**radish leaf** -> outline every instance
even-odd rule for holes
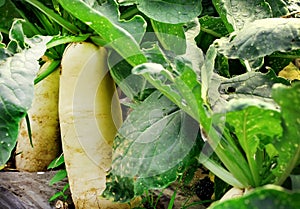
[[[145,57],[140,49],[138,42],[145,28],[146,24],[141,16],[137,16],[133,19],[127,22],[120,22],[118,19],[117,6],[114,1],[110,0],[100,6],[97,2],[88,3],[81,0],[59,0],[60,4],[70,13],[83,22],[88,25],[93,29],[104,39],[107,44],[113,48],[125,59],[133,66],[143,63],[147,61]]]
[[[198,123],[182,111],[178,110],[177,106],[157,91],[149,96],[146,100],[135,108],[128,117],[120,129],[114,142],[114,146],[113,161],[111,175],[116,176],[135,179],[134,184],[136,195],[140,195],[146,190],[150,188],[161,188],[165,187],[176,180],[178,173],[183,172],[184,168],[198,161],[194,157],[197,153],[198,139],[198,134],[199,128]]]
[[[269,5],[266,1],[262,0],[254,0],[250,1],[244,0],[213,0],[215,7],[226,26],[229,32],[231,32],[239,30],[243,28],[245,24],[245,23],[252,22],[257,19],[261,19],[265,18],[272,17],[272,13],[271,9]]]
[[[179,0],[174,1],[174,0],[157,1],[151,0],[135,0],[134,3],[136,3],[139,10],[152,19],[161,22],[168,23],[172,24],[185,23],[192,20],[198,16],[202,12],[202,7],[201,0],[195,0],[191,1]],[[119,1],[123,4],[133,3],[133,0],[125,0],[123,1]]]
[[[48,37],[36,37],[29,39],[25,39],[25,43],[29,47],[14,55],[0,61],[0,83],[4,84],[0,86],[0,116],[0,136],[1,140],[0,145],[0,166],[6,163],[10,156],[11,152],[15,146],[18,133],[20,120],[25,116],[28,109],[30,108],[33,97],[33,91],[34,79],[40,66],[37,60],[43,55],[46,50],[46,44],[50,38]]]
[[[298,82],[294,86],[290,87],[285,86],[278,84],[275,85],[273,89],[272,95],[274,99],[279,105],[281,109],[282,121],[283,132],[283,136],[279,142],[273,145],[278,149],[279,154],[278,162],[274,171],[274,175],[278,176],[275,183],[282,184],[299,161],[300,157],[300,144],[299,140],[300,132],[300,115],[299,113],[300,99],[299,95],[300,91],[300,86]]]
[[[268,185],[263,187],[258,188],[241,197],[231,199],[226,201],[213,203],[208,209],[247,209],[251,208],[262,209],[285,208],[292,209],[298,209],[300,206],[300,202],[299,198],[300,192],[293,192],[285,190],[280,187],[272,185]]]
[[[296,18],[268,18],[264,19],[256,20],[253,22],[249,23],[240,31],[228,38],[222,38],[216,41],[214,45],[218,50],[218,52],[222,54],[231,59],[236,59],[251,60],[259,58],[268,55],[270,55],[275,52],[285,52],[300,49],[300,34],[299,30],[300,26],[300,20]]]

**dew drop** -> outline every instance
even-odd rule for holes
[[[184,98],[181,102],[182,105],[186,107],[187,105],[186,99],[185,101]]]

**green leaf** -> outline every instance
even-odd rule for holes
[[[60,191],[54,194],[54,195],[50,197],[49,202],[51,202],[62,196],[64,196],[63,192]]]
[[[185,36],[183,28],[183,24],[170,24],[156,21],[152,19],[151,20],[152,26],[156,36],[157,36],[164,49],[169,50],[178,55],[183,54],[186,52],[186,43]]]
[[[273,110],[265,109],[270,105],[267,103],[263,103],[259,101],[247,99],[241,99],[237,100],[231,100],[231,107],[233,111],[228,112],[223,116],[226,117],[226,121],[230,127],[232,133],[229,137],[232,139],[234,135],[237,139],[237,146],[240,146],[245,154],[251,173],[251,178],[249,182],[252,187],[257,187],[267,183],[273,183],[273,179],[267,179],[271,182],[266,182],[266,178],[270,175],[271,167],[272,166],[269,162],[273,161],[273,155],[268,153],[266,149],[268,144],[276,144],[282,135],[282,130],[280,116],[279,112]],[[232,171],[233,175],[235,175],[237,179],[239,174]]]
[[[216,48],[212,45],[211,45],[208,50],[206,54],[206,58],[201,70],[201,85],[202,83],[201,90],[201,96],[205,103],[208,104],[208,100],[207,96],[211,85],[211,80],[212,78],[215,65],[215,60],[217,56],[217,52]]]
[[[161,22],[173,24],[185,23],[190,21],[197,17],[201,13],[202,9],[202,7],[201,0],[194,0],[190,1],[180,0],[157,0],[136,0],[137,8],[151,19]]]
[[[53,160],[48,166],[47,169],[51,169],[56,168],[63,164],[64,162],[64,156],[63,154]]]
[[[0,3],[0,11],[1,15],[0,20],[0,32],[4,32],[4,33],[8,34],[9,29],[10,29],[12,24],[14,20],[14,18],[21,18],[20,11],[19,11],[11,0],[2,0]]]
[[[0,32],[3,32],[3,34],[8,35],[12,24],[15,20],[16,19],[21,19],[26,20],[22,23],[24,28],[24,33],[29,37],[39,34],[34,25],[28,21],[24,14],[24,11],[19,10],[16,5],[18,5],[19,2],[14,1],[10,0],[2,0],[0,3],[0,15],[1,13],[0,20]]]
[[[160,92],[154,92],[140,105],[135,108],[128,117],[120,129],[115,140],[113,160],[112,173],[115,175],[144,178],[158,175],[178,166],[185,157],[195,145],[199,128],[198,124],[184,113],[178,110],[177,106],[165,97]],[[120,169],[125,167],[127,169]]]
[[[283,130],[283,136],[281,140],[274,145],[278,151],[279,155],[278,162],[274,170],[274,175],[280,176],[275,183],[282,184],[291,172],[296,165],[299,160],[300,156],[300,144],[299,140],[300,130],[300,117],[299,113],[300,99],[299,95],[300,91],[300,84],[295,82],[295,85],[291,87],[283,86],[285,85],[276,84],[273,89],[272,95],[274,99],[279,105],[281,109],[282,120]]]
[[[86,0],[82,0],[90,6],[97,11],[101,13],[114,24],[124,29],[130,33],[135,39],[138,43],[140,43],[145,32],[146,24],[147,24],[144,19],[140,16],[135,16],[128,21],[122,20],[120,20],[120,13],[117,6],[115,2],[111,0],[105,1],[102,4],[95,0],[90,0],[92,1]]]
[[[7,48],[10,52],[14,54],[22,51],[26,47],[22,24],[23,20],[19,19],[18,19],[14,21],[9,32],[9,37],[10,41]]]
[[[273,17],[278,17],[286,15],[289,13],[288,7],[287,3],[283,0],[266,0],[270,6],[273,14]]]
[[[273,105],[278,106],[273,100],[271,95],[272,93],[272,86],[276,83],[282,83],[286,85],[290,85],[285,79],[277,77],[273,70],[265,74],[258,72],[250,72],[228,79],[213,74],[209,84],[208,93],[208,100],[211,107],[215,112],[221,112],[229,101],[233,99],[243,98],[246,99],[257,99],[262,101],[266,101]]]
[[[89,38],[90,34],[85,34],[81,35],[73,36],[67,35],[69,36],[63,36],[61,35],[53,37],[53,39],[47,43],[47,47],[48,49],[56,46],[73,42],[82,42]]]
[[[94,4],[96,5],[91,5],[83,1],[79,0],[58,0],[65,10],[86,24],[97,32],[104,40],[107,43],[121,55],[127,62],[133,66],[143,63],[147,61],[145,57],[140,49],[138,42],[139,37],[141,37],[141,31],[145,31],[146,24],[141,16],[136,16],[129,21],[124,21],[120,22],[118,19],[119,15],[117,12],[117,6],[115,2],[111,0],[108,1],[102,5]]]
[[[25,116],[28,109],[30,108],[33,97],[33,81],[40,66],[37,60],[43,55],[46,50],[46,43],[49,41],[50,37],[35,37],[31,39],[25,39],[26,44],[31,47],[23,51],[5,59],[0,61],[0,83],[2,84],[0,87],[0,138],[1,138],[0,145],[0,165],[5,164],[9,158],[11,153],[15,146],[18,133],[20,120]]]
[[[64,169],[60,170],[51,178],[51,179],[49,183],[50,186],[62,180],[67,177],[67,171]]]
[[[296,190],[300,191],[300,175],[290,175],[292,187],[292,188],[295,192]]]
[[[186,114],[178,109],[178,107],[160,93],[159,91],[154,92],[133,110],[121,127],[114,142],[113,162],[105,194],[106,197],[112,197],[116,200],[127,201],[135,196],[141,195],[146,191],[150,189],[164,188],[177,179],[178,175],[182,175],[185,169],[191,165],[197,163],[196,156],[200,147],[198,134],[199,130],[198,123]],[[119,190],[127,185],[134,190],[134,195],[127,189],[123,190]],[[118,195],[112,195],[118,190]]]
[[[300,49],[300,20],[296,18],[268,18],[266,19],[256,20],[253,22],[248,24],[240,31],[228,38],[222,38],[216,41],[214,45],[218,50],[218,52],[222,54],[231,59],[235,59],[252,60],[269,55],[275,52],[285,52]]]
[[[132,178],[126,177],[121,177],[117,175],[113,175],[111,172],[106,178],[106,187],[103,193],[102,194],[103,197],[112,201],[119,202],[128,202],[132,199],[133,199],[135,195],[134,188],[134,183]]]
[[[266,185],[268,186],[261,187],[253,190],[241,197],[230,199],[222,202],[220,201],[213,203],[208,209],[247,209],[251,208],[262,209],[272,209],[277,208],[292,209],[296,209],[300,208],[300,201],[299,197],[300,193],[296,192],[287,191],[280,187],[272,185]]]
[[[70,32],[74,34],[76,34],[80,32],[80,31],[75,25],[70,22],[66,20],[60,15],[58,14],[53,10],[49,8],[39,1],[37,0],[25,0],[25,1],[38,9],[46,15],[51,19],[63,27]]]
[[[229,32],[237,31],[242,29],[246,23],[253,22],[254,20],[272,17],[272,13],[269,5],[266,1],[262,0],[253,0],[249,1],[245,0],[213,0],[215,7],[227,28]]]
[[[235,161],[242,162],[243,158],[240,154],[233,151],[228,153],[228,149],[238,150],[235,148],[230,147],[224,143],[219,143],[222,138],[216,129],[212,125],[212,118],[209,117],[211,113],[209,107],[205,105],[201,97],[201,86],[198,80],[196,73],[190,68],[190,64],[185,62],[185,60],[176,60],[175,64],[176,68],[173,71],[165,69],[162,65],[155,63],[148,63],[142,64],[133,68],[133,73],[141,74],[154,86],[168,98],[197,121],[197,122],[201,124],[202,129],[202,137],[208,138],[209,143],[214,150],[210,154],[215,151],[220,159],[222,159],[223,163],[230,168],[230,171],[233,171],[247,175],[249,171],[246,163],[241,163],[241,165],[236,165],[231,162]],[[230,175],[227,174],[222,176],[227,179],[224,181],[240,187],[248,187],[248,179],[245,175],[241,182],[239,182]],[[199,156],[199,161],[205,165],[219,171],[224,168],[218,164],[211,162],[206,154]],[[213,118],[218,121],[218,118]]]
[[[153,91],[150,89],[154,89],[154,87],[147,82],[142,76],[134,75],[131,73],[132,67],[127,61],[123,59],[120,55],[115,52],[111,52],[109,55],[108,60],[108,64],[110,69],[110,73],[112,77],[118,86],[127,97],[132,101],[138,100],[141,101],[143,100],[144,91]]]
[[[220,17],[204,16],[200,18],[199,17],[199,21],[201,26],[201,31],[202,31],[209,34],[215,36],[213,37],[220,38],[228,34],[228,32],[225,26]]]

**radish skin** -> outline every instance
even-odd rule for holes
[[[107,209],[113,209],[130,208],[129,204],[114,203],[100,197],[106,186],[106,175],[111,165],[112,151],[112,146],[115,135],[122,122],[122,117],[120,104],[114,83],[108,72],[107,61],[107,54],[105,48],[96,46],[91,43],[83,42],[81,43],[72,43],[66,49],[63,55],[60,82],[59,113],[62,142],[65,162],[73,201],[75,205],[76,209],[92,209],[96,208]]]
[[[221,201],[225,201],[230,199],[237,198],[243,196],[245,192],[244,190],[239,188],[234,187],[232,188],[226,192],[220,200]]]
[[[32,172],[45,171],[52,160],[56,158],[60,154],[61,148],[61,144],[59,126],[58,111],[59,77],[59,69],[58,69],[34,86],[34,97],[31,108],[29,109],[28,114],[30,121],[33,147],[31,146],[28,134],[26,120],[21,120],[20,128],[16,150],[16,153],[21,153],[15,156],[16,167],[18,170]],[[47,68],[52,62],[48,61],[41,67],[40,72]]]

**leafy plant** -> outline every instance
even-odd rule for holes
[[[66,169],[61,169],[52,177],[49,183],[51,186],[61,181],[66,178],[67,178],[67,173]],[[60,197],[62,197],[65,202],[67,200],[69,196],[66,194],[65,193],[69,188],[69,183],[66,183],[63,189],[52,196],[51,196],[49,200],[50,202],[55,200],[59,198]],[[48,169],[54,169],[59,167],[64,164],[64,157],[65,156],[61,155],[59,157],[55,159],[49,164]]]
[[[253,200],[258,208],[263,204],[256,199],[263,195],[262,201],[277,198],[279,204],[292,207],[299,207],[298,201],[280,202],[290,193],[273,185],[282,185],[300,162],[300,148],[298,139],[300,127],[298,110],[300,85],[277,76],[279,72],[292,61],[300,56],[300,21],[293,12],[300,9],[299,5],[292,1],[278,0],[232,1],[226,0],[162,1],[126,0],[112,1],[58,0],[58,2],[72,19],[74,24],[82,28],[84,23],[91,34],[78,35],[78,28],[64,28],[75,35],[60,37],[51,41],[54,46],[73,40],[91,40],[109,49],[108,61],[112,77],[130,101],[131,111],[115,138],[114,145],[113,161],[103,195],[116,201],[127,202],[151,189],[165,188],[194,166],[201,163],[222,180],[238,189],[254,189],[250,194],[238,199],[214,204],[211,208],[226,207],[231,208],[238,203]],[[60,15],[54,14],[42,5],[32,0],[27,0],[57,24],[65,25]],[[10,45],[14,50],[19,49],[14,45]],[[8,57],[7,53],[2,53],[2,57]]]
[[[198,160],[221,178],[231,185],[241,188],[258,187],[269,183],[282,184],[297,164],[299,157],[299,143],[294,131],[298,130],[299,124],[293,120],[297,120],[296,111],[286,107],[299,102],[295,95],[289,99],[284,98],[283,94],[297,94],[298,85],[291,87],[273,87],[274,82],[288,84],[282,79],[277,78],[271,68],[269,74],[255,73],[250,71],[269,69],[267,59],[271,60],[280,53],[281,58],[292,59],[298,57],[299,41],[298,28],[300,23],[298,19],[285,19],[277,17],[288,12],[288,5],[284,2],[279,2],[283,5],[280,9],[265,1],[249,2],[241,1],[233,3],[227,2],[213,1],[215,7],[230,36],[215,40],[208,49],[204,63],[195,63],[192,55],[187,53],[180,56],[170,57],[165,50],[172,49],[161,35],[156,36],[161,45],[152,42],[152,48],[146,48],[142,51],[136,50],[140,57],[144,56],[148,58],[148,62],[137,66],[138,62],[128,61],[134,67],[132,71],[135,75],[141,75],[153,86],[200,124],[203,138],[212,149],[210,153],[201,153]],[[131,116],[143,114],[137,107],[124,124],[120,131],[122,137],[118,136],[115,143],[115,154],[110,179],[118,179],[119,185],[123,178],[131,177],[135,195],[139,195],[145,190],[151,188],[164,187],[171,182],[165,180],[166,172],[156,175],[155,171],[162,170],[161,165],[168,165],[164,157],[154,161],[153,167],[145,166],[143,159],[155,159],[154,150],[167,149],[158,143],[160,140],[167,141],[162,136],[168,132],[169,128],[156,129],[156,123],[147,124],[148,118],[143,122],[134,125],[136,120],[131,120]],[[219,76],[217,72],[223,72],[227,71],[226,75],[241,74],[239,78],[228,78],[234,83],[240,83],[243,76],[247,78],[243,81],[246,86],[240,92],[234,85],[229,85],[223,92],[217,89],[222,81],[227,80]],[[159,139],[150,143],[156,148],[151,150],[149,146],[142,148],[138,146],[138,135],[132,133],[139,133],[147,139]],[[122,52],[123,45],[112,46],[126,61],[129,54]],[[170,165],[167,176],[175,175],[173,181],[180,172]],[[177,34],[172,30],[180,30],[165,22],[164,27],[168,27],[171,35]],[[224,107],[218,106],[211,102],[216,99],[211,95],[219,92],[218,102]],[[225,167],[209,156],[214,151]],[[132,130],[151,130],[152,126],[156,130],[149,136],[144,132]],[[169,152],[169,159],[179,159],[177,152]],[[159,34],[162,30],[152,21],[153,30]],[[76,17],[83,19],[85,10],[81,10],[81,15],[73,12]],[[143,153],[140,157],[132,158],[131,153],[140,153],[142,149]],[[241,70],[233,69],[231,62],[238,63]],[[248,14],[239,13],[239,8],[247,8]],[[153,108],[163,114],[165,107]],[[224,66],[217,63],[217,59],[223,59],[222,63],[229,63]],[[149,158],[145,152],[145,148],[154,155]],[[147,99],[140,105],[154,104]],[[94,9],[85,3],[86,12]],[[255,85],[259,76],[264,78],[259,84]],[[131,135],[122,136],[122,128]],[[113,180],[108,185],[107,193],[112,188]],[[149,108],[141,108],[144,112],[154,110]],[[261,122],[257,123],[257,116],[265,116],[260,118]],[[112,31],[120,28],[111,25]],[[189,155],[188,159],[193,159],[196,155]],[[63,4],[67,9],[66,1],[62,0]],[[105,33],[97,32],[105,38]],[[255,93],[256,88],[261,88],[259,92]],[[239,14],[231,16],[231,12]],[[157,50],[152,54],[154,46]],[[292,113],[294,117],[286,117]],[[149,15],[141,9],[140,12]],[[185,137],[180,137],[182,143]],[[197,73],[201,69],[201,76]],[[212,92],[212,88],[218,92]],[[94,21],[98,18],[96,14]],[[130,129],[127,124],[132,125]]]
[[[1,77],[1,95],[0,109],[1,115],[0,123],[1,131],[0,129],[1,140],[0,144],[1,150],[0,165],[4,165],[10,157],[11,152],[15,146],[18,133],[19,125],[20,120],[25,117],[26,113],[30,106],[33,98],[33,81],[39,68],[38,59],[43,55],[46,50],[46,44],[50,39],[50,37],[36,36],[32,38],[25,38],[23,32],[21,25],[21,20],[16,20],[9,32],[10,41],[7,45],[2,42],[0,50],[1,63],[0,61]]]

